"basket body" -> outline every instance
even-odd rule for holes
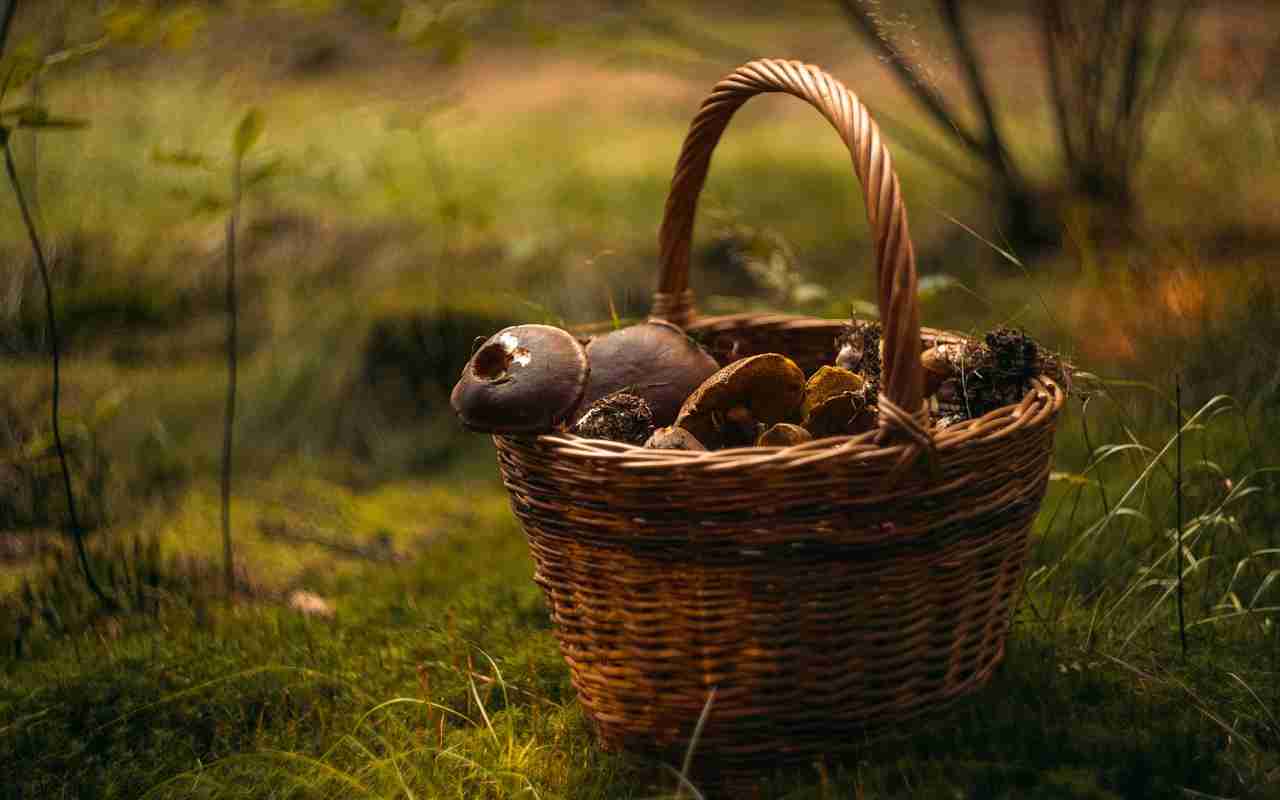
[[[875,444],[872,433],[790,449],[781,457],[776,447],[662,456],[627,446],[571,437],[495,438],[501,473],[525,532],[572,681],[605,746],[679,758],[714,687],[716,693],[697,750],[699,763],[734,769],[839,750],[870,730],[937,708],[984,685],[1001,659],[1026,555],[1028,534],[1046,487],[1062,391],[1045,378],[1022,402],[938,433],[933,468],[922,460],[890,484],[898,448]],[[807,373],[830,361],[839,322],[796,317],[740,316],[697,321],[691,332],[732,338],[739,352],[788,353]],[[923,329],[922,345],[959,337]]]
[[[799,62],[764,59],[744,64],[717,83],[694,117],[680,152],[659,233],[659,279],[651,316],[684,326],[724,361],[769,351],[789,355],[807,374],[832,361],[842,321],[775,315],[699,318],[689,286],[690,250],[697,204],[716,144],[737,109],[755,95],[781,93],[801,99],[821,113],[846,145],[867,213],[882,330],[876,430],[855,436],[827,437],[787,448],[761,447],[703,452],[660,450],[563,434],[495,437],[501,473],[526,534],[561,649],[581,701],[605,745],[679,759],[706,713],[697,748],[699,776],[728,775],[848,747],[869,731],[936,709],[985,685],[1001,658],[1026,555],[1028,534],[1047,485],[1056,421],[1065,397],[1051,377],[1041,376],[1019,402],[957,425],[936,430],[925,405],[922,349],[960,336],[920,328],[915,261],[901,189],[885,142],[858,96],[819,68]]]

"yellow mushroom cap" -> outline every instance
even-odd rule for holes
[[[809,441],[813,438],[809,431],[798,425],[787,423],[778,423],[766,430],[756,441],[756,446],[788,447]]]

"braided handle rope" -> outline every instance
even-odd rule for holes
[[[713,150],[732,116],[751,96],[778,91],[791,94],[811,104],[831,123],[851,153],[854,171],[863,189],[867,216],[874,238],[878,302],[883,326],[884,349],[881,412],[882,429],[897,429],[922,446],[927,440],[922,415],[923,380],[915,260],[899,183],[878,128],[857,96],[822,69],[795,61],[765,59],[748,62],[720,81],[703,103],[686,136],[669,192],[660,234],[661,275],[651,314],[686,326],[695,315],[692,293],[688,289],[690,247],[698,198],[706,178]]]

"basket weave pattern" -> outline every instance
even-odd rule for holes
[[[840,322],[780,314],[697,318],[687,283],[689,244],[697,200],[715,144],[734,111],[755,93],[786,92],[807,100],[826,116],[849,147],[873,232],[885,345],[881,427],[865,434],[817,440],[799,446],[698,452],[653,450],[566,434],[495,438],[502,476],[528,541],[561,649],[580,699],[606,745],[670,755],[683,749],[713,686],[716,696],[698,748],[700,761],[730,765],[826,752],[854,742],[860,733],[937,708],[984,685],[1000,660],[1026,556],[1028,532],[1041,503],[1050,468],[1055,423],[1065,395],[1051,379],[1042,376],[1020,403],[940,431],[929,430],[921,406],[920,350],[957,335],[919,328],[913,255],[896,177],[874,124],[851,91],[815,67],[784,61],[754,61],[719,83],[694,121],[677,166],[661,234],[662,270],[653,315],[682,322],[693,335],[733,340],[738,355],[782,351],[808,372],[832,361]]]

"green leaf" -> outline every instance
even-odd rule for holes
[[[192,213],[196,215],[211,214],[220,214],[230,208],[229,202],[220,196],[212,193],[207,192],[201,194],[195,198],[192,207]]]
[[[283,159],[277,156],[261,164],[256,165],[247,171],[243,179],[243,184],[246,189],[258,185],[278,176],[286,171]]]
[[[248,110],[239,122],[234,136],[233,153],[237,159],[243,158],[260,136],[264,125],[263,115],[259,108],[254,107]]]
[[[30,113],[34,109],[42,107],[29,103],[24,103],[15,106],[11,106],[0,109],[0,117],[7,119],[21,118],[22,115]]]
[[[43,432],[32,437],[30,441],[26,443],[21,452],[20,460],[26,462],[32,462],[41,458],[53,448],[54,440],[51,433]]]
[[[53,116],[46,113],[20,118],[17,122],[17,127],[28,129],[80,130],[89,127],[89,121],[81,118]]]
[[[1097,485],[1097,482],[1079,473],[1074,473],[1058,471],[1050,472],[1049,481],[1054,482],[1064,482],[1072,485],[1083,486],[1088,486]]]
[[[105,35],[93,41],[61,50],[45,56],[42,60],[42,68],[48,68],[60,64],[74,61],[103,49],[109,40]]]
[[[29,103],[0,109],[0,118],[12,127],[33,128],[60,128],[67,129],[88,127],[88,120],[52,115],[45,106]]]
[[[128,389],[124,387],[116,387],[106,393],[95,402],[89,421],[90,428],[96,430],[112,419],[121,411],[129,393]]]
[[[182,149],[167,150],[160,148],[153,148],[150,155],[153,162],[161,164],[183,168],[197,168],[212,172],[217,169],[217,165],[206,155],[197,151]]]
[[[20,51],[4,57],[0,62],[0,75],[3,75],[3,87],[0,91],[0,99],[11,89],[16,89],[28,83],[42,68],[42,62],[29,53],[28,48],[24,47]]]

